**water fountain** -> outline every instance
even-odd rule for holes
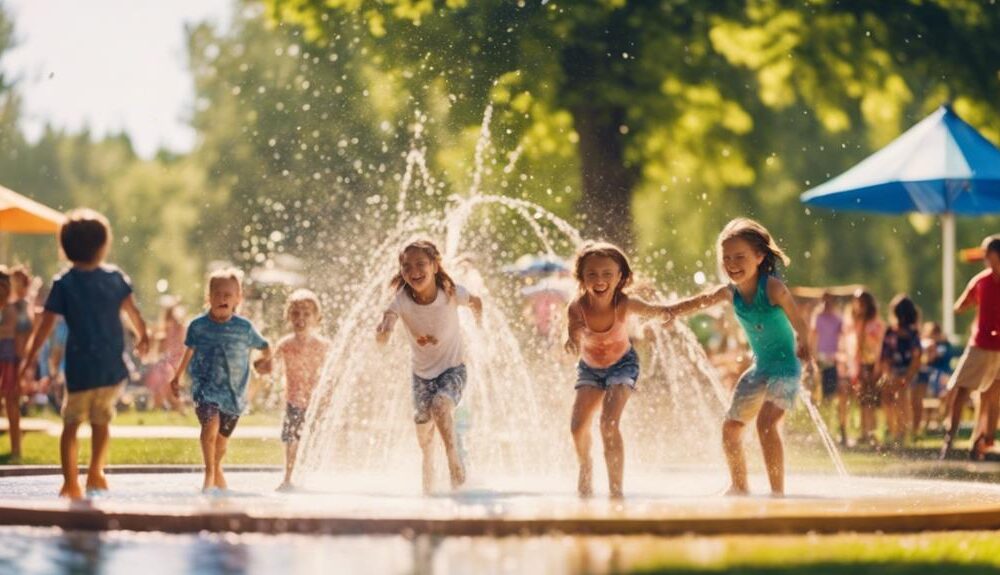
[[[622,421],[626,444],[626,500],[579,500],[575,495],[575,464],[568,427],[574,377],[573,360],[557,351],[540,351],[516,320],[517,286],[499,273],[489,227],[499,218],[515,218],[529,245],[542,252],[568,254],[581,240],[579,232],[564,220],[525,200],[483,192],[481,174],[490,150],[488,109],[476,150],[476,164],[469,193],[452,199],[442,211],[411,211],[409,199],[432,182],[418,142],[407,156],[396,200],[395,217],[363,255],[366,263],[359,274],[341,287],[343,305],[333,335],[333,349],[309,410],[299,458],[301,491],[277,494],[278,472],[270,469],[232,468],[229,495],[208,498],[197,494],[197,469],[112,469],[114,490],[108,498],[76,505],[55,499],[59,479],[53,470],[11,470],[0,484],[0,523],[85,529],[195,532],[203,530],[270,533],[487,535],[565,533],[594,534],[760,533],[822,531],[903,531],[961,526],[1000,528],[1000,488],[965,483],[847,477],[840,473],[798,473],[795,457],[789,457],[788,499],[718,497],[728,481],[719,445],[720,422],[728,396],[692,332],[684,324],[653,325],[642,345],[644,375]],[[398,337],[384,348],[375,348],[374,328],[389,297],[385,286],[396,268],[397,248],[416,235],[430,236],[444,246],[445,266],[488,302],[481,326],[463,313],[461,320],[467,343],[469,383],[458,420],[470,475],[470,485],[457,492],[424,497],[419,494],[418,454],[410,412],[408,351]],[[829,450],[839,470],[844,468],[821,425],[816,432]],[[765,481],[758,474],[751,485],[760,490]],[[597,474],[598,492],[606,482]]]

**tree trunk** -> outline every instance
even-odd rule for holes
[[[637,178],[635,172],[625,165],[623,135],[620,128],[625,124],[625,110],[619,107],[605,108],[584,104],[573,107],[575,129],[579,136],[578,148],[581,162],[582,197],[580,209],[585,219],[583,228],[586,237],[607,239],[627,250],[634,244],[631,210],[631,194]]]

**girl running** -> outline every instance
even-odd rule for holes
[[[601,242],[588,242],[581,247],[576,257],[575,274],[581,291],[568,308],[568,332],[567,351],[581,357],[577,370],[576,396],[571,421],[571,429],[580,466],[578,482],[578,493],[583,497],[592,496],[591,423],[594,412],[601,406],[600,425],[611,498],[622,498],[623,492],[624,447],[619,427],[623,410],[635,388],[639,373],[639,360],[628,336],[626,325],[629,315],[658,316],[667,321],[670,317],[666,306],[652,305],[623,293],[633,279],[628,260],[622,251],[612,244]]]
[[[447,455],[452,489],[459,488],[466,480],[466,471],[460,456],[454,426],[453,413],[462,396],[467,377],[464,362],[464,349],[458,321],[458,305],[469,306],[479,322],[482,311],[482,300],[454,282],[443,268],[441,254],[433,243],[424,239],[407,244],[399,254],[399,270],[389,284],[396,294],[376,330],[376,341],[381,344],[388,342],[397,319],[403,319],[412,350],[412,388],[417,436],[423,457],[422,476],[424,493],[430,493],[433,488],[433,452],[432,445],[435,427],[440,434]]]
[[[811,360],[808,342],[808,329],[788,289],[778,276],[779,264],[787,265],[789,260],[762,225],[750,219],[738,218],[728,222],[718,238],[719,262],[732,283],[713,288],[700,295],[686,299],[669,306],[674,315],[686,315],[723,302],[731,302],[754,355],[754,362],[737,382],[723,428],[723,445],[733,483],[726,494],[743,495],[748,493],[747,467],[741,441],[744,427],[755,418],[772,493],[779,496],[784,494],[784,470],[783,447],[778,427],[786,411],[792,407],[799,390],[801,367],[797,358],[807,362]]]

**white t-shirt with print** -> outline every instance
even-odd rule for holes
[[[433,302],[425,305],[417,304],[404,289],[399,290],[386,311],[402,319],[411,345],[412,353],[412,367],[414,374],[424,379],[433,379],[448,369],[462,364],[464,360],[464,347],[460,331],[458,316],[458,305],[468,305],[470,298],[468,291],[462,286],[455,285],[455,296],[449,297],[444,289],[438,289],[437,296]]]

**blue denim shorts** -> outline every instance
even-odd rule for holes
[[[634,390],[636,386],[640,371],[638,356],[634,348],[630,347],[628,351],[614,364],[606,368],[594,368],[586,364],[583,360],[579,361],[577,368],[577,381],[575,389],[588,386],[606,390],[613,385],[625,385]]]
[[[467,378],[466,365],[460,365],[447,369],[433,379],[425,379],[413,374],[412,379],[412,389],[414,408],[414,421],[418,424],[428,423],[431,419],[431,406],[435,396],[442,395],[448,397],[456,407],[460,402]]]
[[[793,408],[799,391],[799,375],[777,375],[758,373],[754,365],[741,376],[734,389],[730,406],[725,419],[749,424],[758,414],[765,401],[770,401],[778,407],[786,411]]]

